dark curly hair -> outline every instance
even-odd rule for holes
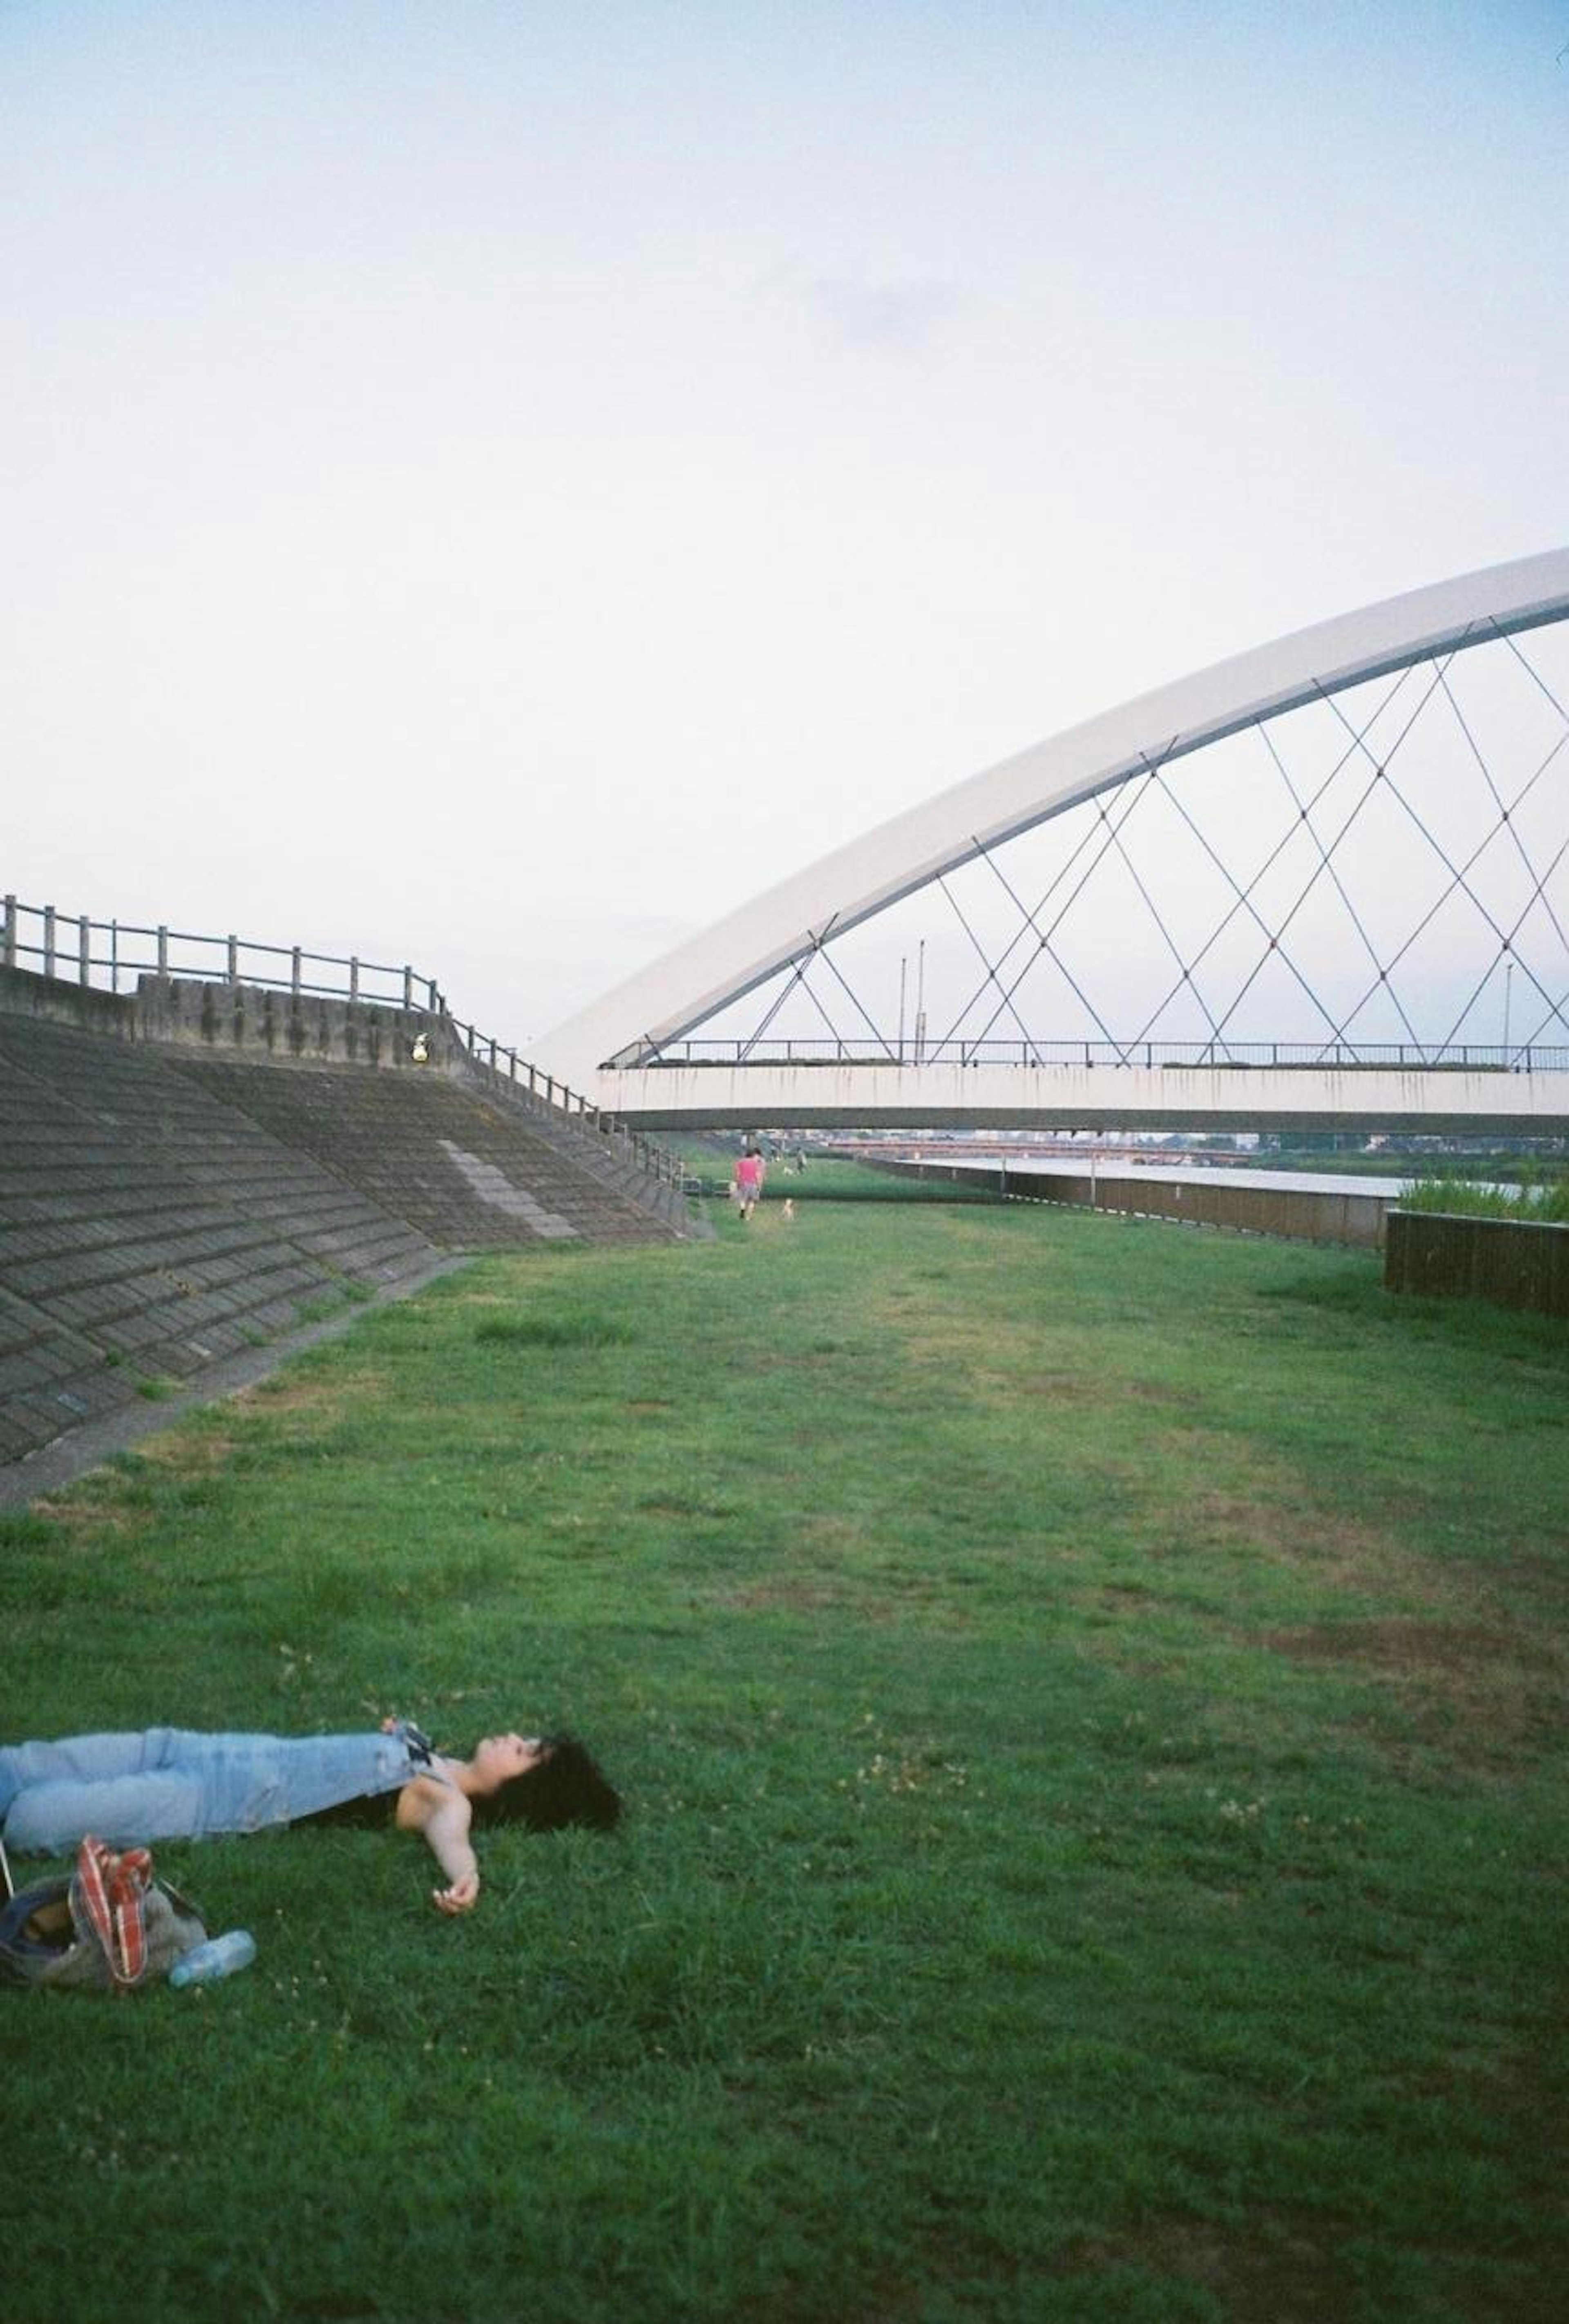
[[[614,1829],[622,1813],[622,1801],[585,1746],[569,1733],[545,1738],[546,1754],[535,1766],[504,1782],[488,1797],[475,1799],[473,1821],[476,1828],[519,1822],[534,1831],[549,1831],[577,1824],[605,1831]]]

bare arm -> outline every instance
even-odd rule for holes
[[[400,1796],[396,1821],[401,1827],[420,1832],[449,1885],[431,1892],[437,1909],[451,1915],[470,1910],[477,1900],[480,1884],[477,1862],[469,1837],[472,1812],[471,1800],[459,1790],[421,1777],[407,1786]]]

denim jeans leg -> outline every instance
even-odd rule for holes
[[[69,1853],[88,1831],[115,1848],[196,1836],[200,1816],[201,1780],[196,1773],[180,1769],[156,1769],[88,1782],[68,1778],[30,1784],[14,1802],[3,1828],[7,1844],[23,1853]]]

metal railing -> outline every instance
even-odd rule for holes
[[[1569,1070],[1569,1047],[1538,1044],[1391,1044],[1336,1042],[1181,1042],[1061,1039],[945,1039],[917,1044],[811,1037],[804,1038],[693,1040],[670,1043],[634,1061],[646,1070],[770,1065],[875,1067],[896,1070],[929,1065],[1095,1068],[1246,1068],[1279,1070],[1533,1072]]]
[[[448,1016],[446,1023],[463,1048],[468,1063],[532,1109],[562,1119],[584,1134],[594,1134],[618,1149],[623,1157],[666,1186],[684,1191],[685,1171],[676,1157],[578,1092],[544,1073],[497,1039]]]
[[[683,1173],[675,1157],[564,1084],[540,1072],[512,1047],[454,1018],[438,982],[408,964],[392,965],[228,935],[220,936],[60,913],[54,905],[32,906],[6,892],[0,918],[0,964],[115,993],[144,975],[282,991],[297,999],[319,998],[396,1009],[439,1019],[464,1051],[466,1060],[545,1117],[605,1141],[623,1159],[667,1186],[680,1187]]]
[[[7,968],[28,966],[51,978],[63,977],[118,993],[123,977],[132,986],[141,974],[262,987],[305,997],[331,997],[440,1014],[447,1006],[436,982],[407,964],[397,966],[368,962],[355,955],[333,955],[227,935],[221,936],[61,913],[52,905],[32,907],[7,893],[0,931],[0,955]]]

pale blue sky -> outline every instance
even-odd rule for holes
[[[0,883],[33,901],[418,961],[503,1038],[526,1041],[648,954],[870,823],[1115,700],[1350,605],[1569,540],[1564,216],[1569,165],[1569,4],[1251,6],[1238,1],[742,6],[320,0],[93,5],[0,0],[0,658],[7,797]]]

